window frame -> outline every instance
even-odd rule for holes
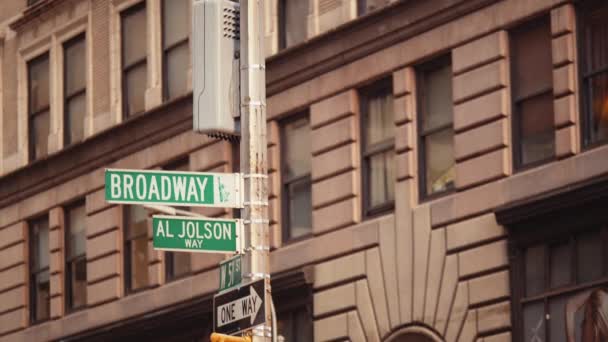
[[[143,66],[146,70],[146,84],[144,87],[144,98],[147,87],[147,79],[148,55],[147,48],[143,57],[134,61],[130,64],[126,66],[124,54],[125,38],[124,18],[141,10],[143,10],[146,17],[146,24],[149,19],[147,16],[147,10],[146,1],[142,1],[120,12],[119,18],[120,20],[120,40],[121,52],[120,56],[121,68],[121,89],[122,111],[122,116],[123,120],[139,115],[145,112],[145,97],[144,100],[144,108],[142,111],[130,113],[129,110],[129,93],[126,74],[133,70]],[[147,27],[144,27],[143,31],[147,37]]]
[[[45,267],[33,269],[37,259],[37,254],[38,240],[35,240],[33,231],[35,226],[40,224],[42,222],[46,222],[47,229],[50,237],[50,225],[48,215],[42,215],[28,220],[28,232],[29,238],[28,249],[29,261],[28,265],[29,297],[29,321],[31,325],[37,325],[51,320],[50,307],[51,296],[50,289],[50,280],[51,276],[50,265],[50,247],[49,250],[49,265]],[[48,272],[49,276],[49,295],[47,299],[49,307],[49,313],[48,317],[41,319],[37,319],[36,315],[38,307],[36,298],[38,292],[36,279],[38,275],[43,274],[41,273]]]
[[[84,77],[83,87],[76,90],[73,93],[69,94],[67,88],[68,67],[66,62],[65,53],[64,53],[63,64],[63,126],[63,142],[65,147],[78,143],[80,141],[71,141],[70,135],[71,129],[68,116],[68,105],[70,101],[79,96],[83,95],[85,99],[85,119],[87,115],[86,111],[87,91],[87,79],[86,74],[82,76]],[[87,66],[86,32],[83,32],[71,38],[62,44],[62,48],[64,52],[68,49],[71,47],[80,43],[84,44],[85,50],[85,71]],[[83,139],[86,134],[83,130]],[[83,127],[84,129],[84,122]]]
[[[550,94],[554,100],[554,87],[552,82],[550,86],[541,89],[524,96],[515,96],[518,84],[515,81],[515,67],[510,67],[510,74],[511,87],[510,91],[512,113],[511,118],[511,136],[513,144],[512,150],[513,168],[513,172],[522,172],[557,160],[558,158],[555,152],[555,135],[556,129],[553,125],[554,145],[553,155],[543,159],[528,163],[523,163],[522,159],[523,151],[522,140],[523,122],[521,114],[518,109],[520,104],[526,101]],[[538,17],[532,18],[525,22],[513,28],[508,32],[509,40],[509,48],[512,54],[516,51],[514,44],[513,34],[544,25],[548,25],[549,32],[551,29],[551,19],[549,15],[544,14]],[[555,117],[555,109],[552,100],[552,116]],[[552,64],[552,60],[548,61]]]
[[[70,281],[74,266],[76,262],[84,260],[86,261],[86,251],[82,254],[70,257],[69,243],[68,239],[71,231],[72,223],[69,219],[69,212],[77,207],[81,206],[85,208],[85,216],[86,214],[86,203],[84,197],[64,207],[65,218],[64,239],[64,244],[65,248],[64,252],[65,272],[64,276],[65,286],[65,303],[66,313],[71,313],[85,309],[88,307],[86,300],[84,305],[76,307],[73,304],[73,290],[71,281]],[[85,225],[84,237],[86,243],[86,223]]]
[[[450,122],[426,131],[423,128],[423,118],[426,114],[428,110],[424,104],[427,95],[423,90],[426,83],[426,73],[439,69],[448,65],[452,67],[452,60],[450,52],[436,57],[415,67],[417,113],[416,114],[416,126],[417,152],[419,201],[424,202],[433,200],[450,194],[456,192],[456,185],[444,190],[431,193],[427,193],[427,164],[425,140],[428,136],[448,130],[451,130],[455,136],[453,108],[454,104],[452,99],[452,116]],[[452,72],[452,77],[450,81],[453,83],[454,76]],[[454,168],[456,164],[455,155],[454,156]],[[453,146],[455,141],[452,141]]]
[[[133,242],[134,241],[145,237],[148,245],[149,239],[147,228],[145,233],[139,234],[133,237],[129,237],[130,221],[131,216],[130,211],[130,207],[136,205],[123,205],[123,258],[124,282],[124,291],[126,295],[134,294],[154,287],[149,283],[139,288],[135,289],[134,290],[132,281],[133,271],[131,267]],[[147,266],[149,268],[149,261]]]
[[[363,88],[358,91],[360,101],[360,129],[361,149],[360,147],[362,166],[362,212],[365,219],[376,217],[393,211],[395,206],[395,200],[388,200],[381,204],[371,207],[370,159],[375,156],[382,155],[392,150],[395,158],[395,139],[397,132],[396,127],[392,137],[374,144],[368,148],[366,138],[368,130],[366,123],[370,115],[368,106],[370,99],[388,94],[391,97],[394,105],[394,97],[391,77],[385,77]],[[387,191],[390,186],[395,187],[396,180],[392,179],[392,184],[387,184]],[[394,126],[394,109],[392,123]],[[393,159],[393,164],[395,163],[395,159]],[[386,178],[385,181],[390,181]]]
[[[46,112],[49,117],[49,129],[50,131],[51,111],[51,81],[50,77],[51,73],[51,68],[50,51],[47,50],[33,58],[28,60],[26,64],[27,74],[27,101],[28,133],[28,159],[30,163],[44,158],[49,154],[47,141],[47,154],[43,156],[37,156],[35,152],[36,146],[35,142],[36,142],[34,127],[33,123],[35,118],[42,115]],[[31,98],[32,73],[30,68],[32,63],[36,63],[41,61],[46,59],[48,64],[49,84],[49,94],[48,105],[37,110],[38,111],[33,111],[32,107]]]
[[[311,232],[297,237],[291,237],[291,226],[289,216],[290,215],[289,204],[288,187],[292,184],[301,182],[305,182],[309,185],[312,195],[312,168],[307,174],[294,177],[290,179],[286,177],[287,163],[285,144],[286,141],[285,126],[293,122],[306,118],[309,126],[311,125],[310,118],[310,114],[309,110],[304,110],[279,121],[280,138],[280,168],[281,190],[280,203],[281,209],[281,231],[283,244],[292,243],[309,238],[313,235],[312,219],[311,222]],[[314,209],[311,202],[311,219]],[[311,163],[312,161],[312,153],[311,155]],[[312,126],[311,131],[312,134]]]
[[[168,77],[169,79],[168,70],[167,55],[174,50],[186,45],[190,51],[189,55],[191,55],[190,36],[192,28],[190,28],[190,31],[186,37],[174,43],[167,47],[163,46],[166,39],[166,33],[164,29],[164,14],[166,11],[166,0],[161,0],[161,14],[160,18],[161,22],[161,36],[162,80],[162,94],[164,102],[172,100],[169,96],[169,84]],[[190,1],[188,1],[188,11],[192,14],[192,7]],[[176,99],[181,96],[189,94],[187,90],[185,93],[172,99]],[[186,74],[188,70],[186,67]]]
[[[523,336],[523,305],[519,302],[525,298],[525,251],[528,247],[543,245],[547,246],[564,241],[570,236],[584,234],[590,232],[604,231],[603,239],[604,271],[599,280],[583,283],[578,286],[572,280],[570,285],[563,285],[551,290],[549,274],[545,274],[545,285],[542,292],[531,298],[554,297],[558,294],[577,292],[586,287],[596,287],[608,281],[608,222],[608,213],[605,209],[605,204],[608,199],[608,177],[602,177],[598,179],[592,179],[578,185],[554,191],[549,195],[534,197],[522,202],[513,203],[496,209],[495,213],[498,224],[504,226],[507,230],[511,295],[509,299],[511,306],[511,316],[514,336]],[[549,258],[545,257],[544,271],[549,269],[550,263]],[[571,270],[571,279],[576,279],[577,275],[574,265]],[[576,253],[570,261],[576,263]]]
[[[588,71],[589,66],[588,59],[591,54],[591,48],[588,42],[589,23],[593,15],[598,12],[602,12],[608,20],[608,5],[599,1],[590,0],[585,3],[575,2],[576,10],[577,33],[576,31],[577,43],[576,49],[578,60],[577,66],[579,70],[578,77],[578,84],[580,89],[580,100],[578,104],[578,109],[580,110],[581,128],[580,141],[582,150],[590,150],[594,148],[608,144],[608,139],[591,142],[591,122],[592,110],[591,102],[593,99],[589,79],[603,74],[608,77],[608,64],[598,70]]]
[[[302,41],[289,46],[287,44],[287,27],[288,23],[286,19],[287,17],[287,8],[286,3],[289,1],[303,1],[301,0],[277,0],[278,12],[278,51],[286,50],[295,46],[298,46],[306,42],[310,38],[307,25],[305,28],[306,32],[304,41]],[[306,0],[309,6],[313,0]]]

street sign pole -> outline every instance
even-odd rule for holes
[[[245,252],[243,268],[243,282],[261,279],[265,282],[263,297],[265,319],[264,324],[253,329],[253,342],[270,342],[272,337],[271,316],[271,296],[269,258],[269,247],[270,243],[269,224],[267,213],[268,205],[267,172],[266,106],[264,20],[264,0],[241,0],[240,12],[241,50],[241,131],[241,173],[245,174],[244,189],[244,208],[241,214],[245,224]]]

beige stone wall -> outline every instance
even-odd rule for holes
[[[311,265],[313,272],[315,341],[338,340],[379,341],[395,335],[403,326],[414,326],[441,341],[512,341],[506,230],[496,223],[492,210],[500,206],[608,173],[608,146],[582,152],[579,145],[578,98],[573,7],[559,0],[509,0],[496,3],[299,84],[269,98],[268,145],[271,236],[272,240],[271,268],[276,274]],[[149,247],[151,257],[148,269],[153,288],[133,296],[123,294],[122,207],[105,203],[103,189],[103,167],[11,205],[0,208],[0,341],[42,341],[61,337],[133,317],[216,291],[218,256],[198,254],[192,257],[193,276],[166,284],[163,255]],[[512,170],[508,30],[522,19],[545,13],[551,13],[555,96],[556,152],[560,160],[513,175]],[[418,199],[415,65],[421,61],[446,52],[453,54],[456,191],[446,196],[422,203]],[[396,155],[395,212],[369,221],[361,218],[360,116],[357,88],[377,78],[392,76],[395,102]],[[313,238],[282,246],[281,225],[280,133],[277,119],[309,107],[312,131],[312,158]],[[158,168],[175,158],[189,155],[191,171],[231,172],[233,163],[230,144],[185,132],[104,166],[143,169]],[[65,316],[63,305],[63,204],[86,197],[87,239],[88,308],[83,313]],[[48,212],[51,225],[51,321],[28,330],[27,219]],[[112,79],[115,65],[110,62],[113,50],[111,13],[116,1],[94,1],[87,24],[93,28],[91,50],[107,58],[93,61],[92,76],[97,80],[92,89],[93,130],[113,124]],[[3,145],[4,171],[19,166],[8,158],[18,150],[16,72],[6,66],[17,62],[18,45],[36,41],[31,32],[19,39],[5,35],[2,58],[3,136],[13,139]],[[319,14],[310,25],[320,33],[340,24],[339,15],[350,12],[351,1],[313,1],[313,12]],[[267,51],[276,51],[276,21],[267,26]],[[218,218],[231,215],[225,209],[203,209],[199,212]],[[271,19],[277,17],[273,6],[266,9]]]

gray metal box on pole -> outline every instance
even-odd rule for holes
[[[192,54],[193,68],[193,127],[194,131],[216,137],[231,139],[239,135],[240,131],[239,123],[237,119],[240,114],[240,63],[239,59],[240,21],[240,7],[238,3],[226,0],[195,0],[193,4],[193,21],[192,25],[193,45]]]

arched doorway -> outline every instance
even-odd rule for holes
[[[434,342],[436,341],[426,335],[419,333],[405,333],[394,337],[394,338],[389,341],[394,342]]]
[[[435,332],[429,329],[422,326],[412,326],[400,329],[395,331],[388,336],[385,340],[387,342],[444,342],[442,338],[438,336]]]

